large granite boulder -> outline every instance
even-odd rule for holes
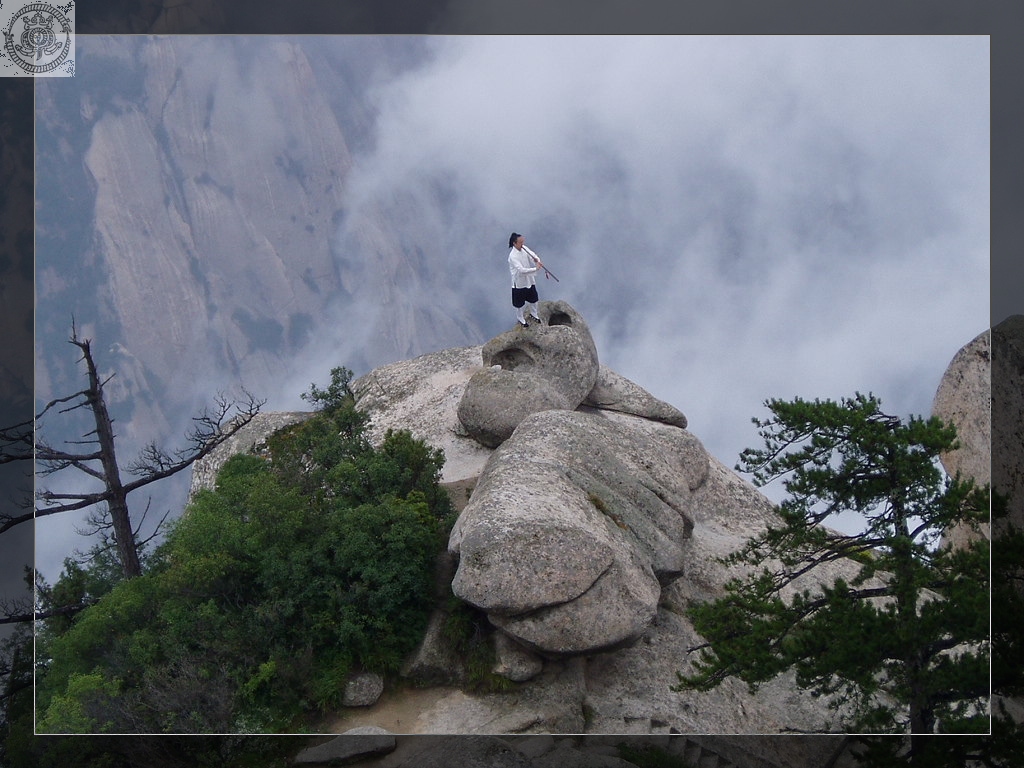
[[[597,350],[589,330],[580,314],[565,301],[539,303],[540,322],[501,334],[482,346],[483,370],[475,374],[467,384],[458,408],[458,417],[468,434],[487,447],[496,447],[511,435],[516,426],[529,414],[552,409],[575,410],[584,400],[596,384],[599,368]]]
[[[550,656],[588,652],[630,642],[642,633],[656,613],[661,587],[685,570],[684,546],[694,525],[690,511],[692,492],[708,475],[708,457],[702,445],[688,431],[631,417],[555,410],[528,417],[490,459],[467,506],[452,531],[448,549],[460,558],[452,589],[456,595],[487,612],[491,622],[528,648]]]
[[[588,395],[595,383],[599,366],[597,349],[587,325],[580,314],[565,301],[545,301],[538,304],[540,323],[501,334],[485,344],[481,352],[484,366],[500,365],[503,370],[534,373],[539,377],[551,381],[552,385],[576,406]]]
[[[379,674],[371,672],[361,672],[351,676],[345,685],[342,704],[347,707],[361,707],[370,706],[377,702],[383,693],[384,687],[384,680]]]
[[[510,437],[514,430],[525,418],[533,413],[549,410],[573,410],[579,404],[570,399],[547,379],[532,372],[507,370],[496,365],[476,372],[468,382],[458,408],[458,418],[469,434],[482,445],[489,448],[495,448]]]

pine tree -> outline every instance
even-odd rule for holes
[[[741,678],[752,689],[790,669],[801,687],[825,698],[847,718],[842,727],[849,732],[911,733],[911,755],[923,759],[926,734],[982,732],[988,728],[989,664],[989,546],[980,532],[965,548],[944,547],[940,535],[953,526],[976,528],[989,517],[988,491],[958,478],[946,478],[937,457],[956,446],[955,429],[935,418],[903,420],[883,413],[877,398],[859,394],[841,401],[767,400],[771,418],[755,421],[766,447],[743,451],[737,470],[750,473],[756,486],[780,479],[788,495],[778,508],[779,520],[722,561],[747,568],[749,576],[729,581],[724,598],[690,607],[689,616],[706,643],[696,648],[695,673],[680,676],[675,690],[709,690],[729,677]],[[840,514],[858,513],[865,522],[861,533],[848,535],[826,527]],[[846,578],[816,579],[825,564],[845,565]]]

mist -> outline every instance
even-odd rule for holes
[[[873,391],[891,413],[927,414],[943,371],[957,350],[987,328],[989,280],[988,195],[988,42],[985,38],[472,37],[430,39],[433,61],[370,92],[377,115],[375,149],[357,158],[350,189],[351,206],[384,206],[398,195],[437,203],[406,210],[401,227],[422,251],[436,280],[470,303],[442,309],[479,312],[495,333],[512,321],[506,286],[507,233],[518,231],[561,280],[541,282],[541,299],[563,298],[578,308],[591,326],[603,362],[680,408],[711,452],[729,466],[756,437],[749,421],[767,397],[838,397]]]
[[[692,432],[728,467],[758,439],[750,418],[764,415],[763,401],[773,397],[838,398],[871,391],[892,415],[928,414],[942,374],[957,350],[989,326],[989,45],[987,37],[414,37],[392,42],[393,66],[359,70],[362,37],[289,37],[313,61],[349,61],[353,102],[343,102],[328,78],[319,83],[342,122],[367,123],[366,134],[353,132],[342,213],[329,241],[331,269],[357,288],[336,294],[317,314],[310,341],[281,370],[250,371],[243,381],[229,381],[199,340],[178,365],[189,374],[180,424],[137,432],[142,443],[164,434],[168,445],[180,444],[190,414],[220,390],[242,385],[266,399],[269,410],[306,409],[300,395],[341,363],[361,374],[376,365],[450,346],[481,343],[513,325],[506,259],[510,232],[520,232],[560,281],[540,280],[541,300],[563,299],[577,308],[590,326],[602,362],[685,412]],[[173,41],[189,51],[182,74],[211,80],[210,125],[233,137],[233,151],[274,153],[293,140],[296,117],[260,91],[266,50],[277,38],[184,38]],[[36,563],[51,577],[74,546],[73,520],[41,521]],[[179,480],[150,514],[181,511],[185,481]],[[405,255],[402,264],[382,274],[379,254],[386,246]],[[398,338],[387,330],[399,324],[432,333]],[[205,280],[230,280],[211,255]],[[90,40],[80,50],[82,76],[87,75]],[[37,250],[38,271],[53,256]]]

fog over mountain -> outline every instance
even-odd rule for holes
[[[109,387],[127,458],[147,439],[178,444],[192,414],[218,391],[244,386],[281,410],[305,407],[298,395],[340,364],[362,373],[375,365],[453,346],[478,344],[512,325],[506,260],[508,234],[520,231],[561,281],[540,281],[541,298],[569,300],[591,327],[602,361],[682,410],[710,452],[728,465],[757,438],[751,422],[767,397],[836,397],[874,391],[891,413],[926,413],[951,356],[989,324],[989,50],[987,38],[921,37],[124,37],[83,36],[78,40],[76,78],[37,81],[37,398],[42,401],[81,389],[69,336],[72,314],[82,334],[94,338],[100,366],[117,373]],[[51,580],[76,541],[72,521],[46,519],[38,525],[38,565]],[[185,493],[180,483],[154,505],[179,511]]]

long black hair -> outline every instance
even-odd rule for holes
[[[513,232],[510,237],[509,242],[509,248],[513,247],[516,241],[521,235],[515,232]]]

